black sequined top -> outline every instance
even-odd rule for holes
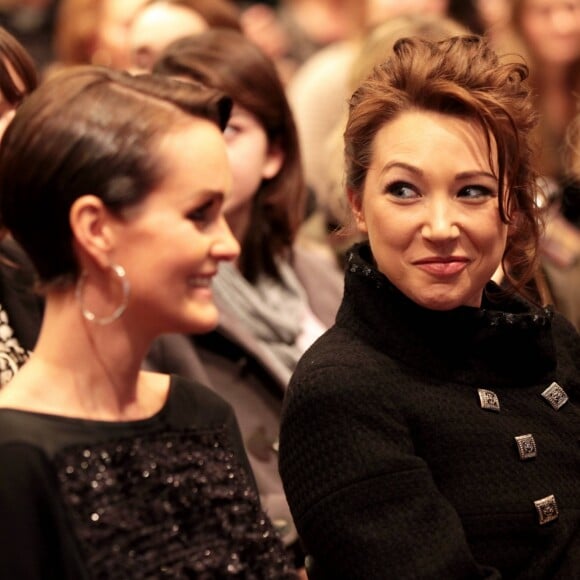
[[[173,377],[167,402],[161,411],[149,419],[129,422],[90,421],[0,408],[0,579],[135,579],[139,578],[276,579],[294,578],[282,544],[262,511],[232,409],[215,394],[197,384]]]

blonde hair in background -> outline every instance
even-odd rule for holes
[[[392,18],[371,29],[362,41],[355,59],[351,67],[348,90],[352,93],[371,72],[375,66],[389,57],[397,40],[406,37],[418,37],[433,41],[438,41],[453,36],[467,34],[469,30],[451,18],[433,15],[408,14]],[[344,147],[343,136],[347,121],[348,112],[345,107],[344,115],[338,120],[335,128],[330,134],[325,146],[328,158],[325,193],[322,199],[323,209],[328,222],[344,228],[340,235],[344,237],[344,247],[357,239],[347,202],[344,181]]]

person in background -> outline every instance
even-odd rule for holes
[[[55,18],[53,40],[53,46],[54,62],[47,67],[49,72],[61,67],[82,64],[90,64],[93,56],[97,31],[97,13],[98,5],[96,0],[59,0],[55,13]]]
[[[129,44],[131,55],[131,66],[134,71],[150,71],[154,63],[162,52],[172,41],[204,31],[210,28],[227,28],[241,32],[240,13],[236,5],[228,0],[148,0],[135,15],[131,23],[129,31]]]
[[[42,314],[42,301],[33,291],[34,277],[32,268],[28,260],[17,244],[7,233],[5,229],[0,228],[0,387],[9,382],[28,358],[37,338]],[[0,141],[17,108],[23,101],[37,86],[38,82],[35,64],[29,54],[15,37],[0,27]]]
[[[349,40],[358,37],[364,28],[367,9],[367,0],[282,0],[273,6],[266,2],[243,2],[242,19],[242,27],[245,35],[258,45],[275,63],[283,83],[287,84],[302,64],[324,47],[336,42]]]
[[[56,10],[54,37],[54,62],[46,68],[45,77],[49,77],[63,67],[82,64],[91,64],[123,70],[129,69],[130,64],[128,38],[129,25],[136,11],[147,0],[59,0]]]
[[[518,53],[524,56],[530,69],[530,81],[536,93],[535,101],[540,116],[536,137],[538,144],[538,165],[540,176],[556,185],[546,184],[545,191],[556,191],[565,173],[563,158],[565,149],[565,131],[576,115],[577,95],[580,90],[580,0],[510,0],[510,12],[508,24],[497,31],[493,38],[494,46],[499,53],[506,54]]]
[[[59,0],[0,0],[0,25],[13,35],[26,50],[36,64],[38,70],[42,71],[44,67],[53,60],[52,43],[54,28],[54,19],[56,7]]]
[[[34,353],[0,395],[0,578],[80,580],[86,578],[249,578],[289,579],[295,577],[280,539],[262,510],[232,408],[214,393],[192,381],[140,369],[152,339],[164,332],[208,332],[219,318],[210,289],[220,262],[235,259],[240,247],[225,222],[221,208],[231,194],[232,181],[222,131],[226,124],[232,102],[220,92],[197,84],[147,76],[135,77],[109,68],[71,67],[44,83],[20,106],[0,145],[0,212],[2,222],[31,258],[44,289],[45,309],[41,331]]]
[[[516,52],[523,55],[530,68],[530,79],[535,91],[535,103],[538,111],[539,121],[535,136],[538,146],[537,163],[541,188],[541,199],[544,209],[547,226],[546,235],[541,244],[541,278],[539,282],[550,301],[577,326],[578,322],[571,296],[576,296],[580,290],[570,272],[569,256],[576,254],[576,238],[568,220],[558,213],[561,203],[571,179],[566,160],[566,133],[577,114],[577,99],[580,88],[580,2],[576,0],[511,0],[508,24],[496,32],[492,39],[498,51],[503,53]]]
[[[437,43],[411,37],[397,41],[390,58],[377,66],[351,97],[345,137],[346,185],[355,224],[367,240],[353,247],[348,257],[343,300],[335,324],[300,359],[286,394],[280,436],[280,470],[289,505],[311,563],[310,579],[382,580],[387,577],[428,579],[573,578],[580,569],[580,335],[563,316],[526,298],[525,290],[537,267],[539,234],[536,174],[531,134],[536,117],[526,66],[519,60],[500,59],[480,36],[458,36]],[[505,289],[489,280],[501,263],[508,264]]]
[[[469,31],[451,18],[433,14],[413,14],[395,16],[372,28],[356,45],[347,46],[350,53],[348,66],[342,66],[336,51],[332,57],[329,49],[320,54],[320,59],[311,61],[309,73],[304,69],[305,75],[311,77],[311,90],[304,84],[306,91],[300,99],[302,103],[301,121],[314,120],[317,111],[323,110],[330,112],[334,110],[332,104],[340,105],[332,116],[318,116],[318,129],[312,125],[303,136],[307,138],[307,146],[310,172],[306,174],[316,198],[316,210],[302,229],[301,235],[307,238],[312,237],[328,243],[339,262],[343,265],[346,252],[353,242],[361,238],[354,228],[348,228],[350,212],[346,198],[344,174],[344,144],[343,137],[348,115],[347,102],[351,94],[368,75],[377,63],[381,62],[390,54],[395,43],[401,37],[416,36],[430,40],[440,40],[458,34],[464,34]],[[321,81],[316,88],[313,82],[316,75]],[[341,74],[343,79],[340,87],[335,84]],[[310,94],[310,103],[305,97]]]
[[[173,335],[159,338],[147,359],[153,368],[199,378],[231,403],[236,413],[264,507],[300,565],[303,560],[278,471],[277,446],[282,400],[288,380],[300,355],[333,321],[342,293],[342,275],[326,257],[314,248],[295,245],[293,241],[304,214],[305,192],[296,132],[282,84],[272,61],[241,33],[216,29],[175,42],[161,56],[154,68],[155,72],[203,83],[233,95],[234,107],[224,134],[234,181],[233,194],[224,205],[225,217],[241,247],[241,254],[234,263],[222,265],[214,283],[214,292],[220,315],[218,328],[205,335]]]
[[[541,245],[541,264],[554,304],[573,324],[580,332],[580,113],[578,113],[568,128],[566,134],[566,149],[564,157],[565,177],[558,193],[550,198],[549,205],[545,208],[546,218],[546,226]]]

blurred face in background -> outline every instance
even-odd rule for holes
[[[580,58],[580,0],[523,0],[519,13],[520,28],[530,51],[536,59],[545,64],[560,65],[566,65]]]
[[[230,119],[224,133],[229,161],[233,176],[233,186],[232,195],[225,201],[224,210],[228,222],[237,236],[243,236],[243,229],[248,219],[254,197],[258,191],[264,179],[271,179],[280,171],[284,157],[280,149],[271,145],[265,130],[258,118],[249,111],[238,105],[234,105]]]
[[[144,4],[146,0],[99,0],[99,9],[95,48],[92,59],[92,64],[107,66],[121,70],[128,69],[130,64],[128,38],[128,32],[130,23],[138,8]]]
[[[505,25],[509,21],[510,5],[507,0],[476,0],[475,5],[482,23],[486,30],[492,29],[499,26]]]
[[[182,6],[169,4],[164,2],[159,2],[145,7],[137,13],[129,28],[129,43],[131,58],[131,68],[140,71],[150,71],[155,61],[162,51],[172,42],[180,38],[197,34],[208,29],[208,23],[198,12]]]
[[[447,13],[449,6],[449,0],[367,0],[367,17],[368,23],[372,26],[380,23],[392,17],[407,14],[431,14],[443,16]]]

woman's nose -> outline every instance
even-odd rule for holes
[[[217,259],[231,261],[236,259],[240,253],[240,244],[233,234],[223,214],[219,219],[217,226],[216,239],[212,249],[213,254]]]
[[[426,210],[426,216],[421,231],[423,237],[432,241],[446,241],[451,239],[455,239],[460,235],[460,230],[452,204],[446,201],[441,201],[437,200],[430,203]]]

